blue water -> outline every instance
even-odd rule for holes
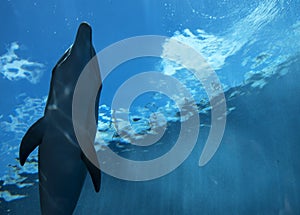
[[[123,181],[103,173],[100,193],[96,194],[88,176],[74,214],[275,214],[300,214],[300,147],[299,142],[300,116],[300,83],[300,4],[299,0],[215,1],[176,0],[158,1],[137,0],[127,1],[104,0],[100,1],[39,1],[3,0],[0,4],[1,23],[0,50],[0,214],[39,214],[37,163],[37,152],[33,153],[24,167],[18,164],[18,149],[21,139],[30,125],[42,116],[48,92],[52,69],[65,50],[72,44],[79,24],[83,21],[89,22],[93,29],[93,43],[97,52],[114,43],[133,36],[148,35],[163,35],[179,40],[199,52],[215,71],[221,81],[225,94],[227,106],[227,121],[224,136],[217,152],[207,165],[199,167],[198,162],[211,125],[209,104],[207,96],[202,86],[192,73],[164,59],[149,58],[133,60],[122,65],[104,82],[100,104],[98,135],[117,153],[125,157],[136,159],[152,159],[160,156],[167,152],[176,140],[180,126],[179,109],[172,100],[163,95],[154,92],[143,95],[136,99],[130,108],[132,125],[136,132],[143,133],[149,129],[149,117],[153,112],[160,111],[168,122],[167,132],[158,143],[143,151],[131,145],[128,139],[116,136],[110,105],[117,88],[131,76],[145,71],[158,70],[177,79],[187,87],[198,105],[201,122],[199,136],[196,146],[188,158],[174,171],[160,178],[144,182]]]

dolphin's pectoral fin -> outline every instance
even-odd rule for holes
[[[101,180],[101,173],[100,169],[95,166],[84,154],[82,151],[81,157],[86,166],[91,177],[93,182],[94,186],[96,192],[99,192],[100,188]]]
[[[42,117],[30,127],[23,138],[20,146],[19,153],[20,164],[23,166],[26,160],[29,155],[42,141],[45,128],[44,118]]]

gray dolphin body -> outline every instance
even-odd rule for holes
[[[31,152],[39,145],[38,157],[39,155],[39,184],[40,202],[42,214],[72,214],[76,206],[88,170],[93,181],[96,192],[100,190],[101,173],[99,169],[89,161],[83,153],[79,146],[74,132],[72,120],[72,103],[74,90],[78,79],[82,71],[86,65],[96,54],[91,39],[91,27],[86,23],[82,23],[78,30],[74,44],[69,48],[61,58],[53,69],[49,94],[44,114],[45,115],[31,126],[23,138],[20,147],[19,155],[22,166]],[[96,122],[98,117],[98,105],[101,88],[100,86],[95,106]],[[96,73],[100,74],[98,66]]]

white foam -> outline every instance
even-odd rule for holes
[[[18,81],[16,80],[26,79],[30,82],[34,84],[38,83],[43,73],[44,69],[44,65],[41,63],[36,62],[27,60],[20,57],[16,54],[16,52],[20,47],[17,42],[13,42],[9,48],[8,49],[6,53],[1,56],[0,57],[0,74],[5,78],[12,81]]]
[[[8,202],[13,200],[20,199],[26,197],[26,195],[18,195],[20,194],[14,195],[9,192],[10,191],[4,190],[6,191],[0,191],[0,198],[2,198],[6,201]]]

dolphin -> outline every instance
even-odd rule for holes
[[[78,143],[74,130],[72,120],[72,103],[74,90],[78,79],[82,71],[89,61],[96,55],[95,50],[92,44],[92,30],[89,24],[85,23],[81,23],[78,29],[75,41],[72,46],[68,49],[53,68],[48,98],[43,116],[31,126],[21,141],[19,152],[20,164],[23,166],[30,153],[38,146],[38,162],[40,203],[42,214],[49,214],[53,215],[66,214],[72,214],[76,206],[85,179],[88,171],[92,179],[96,193],[100,191],[101,175],[100,169],[93,164],[85,155],[82,151]],[[97,123],[98,115],[98,106],[102,83],[99,87],[95,104],[95,121],[88,123]],[[93,67],[95,70],[95,77],[101,81],[98,60],[97,63],[98,67]],[[82,110],[83,113],[88,110]]]

